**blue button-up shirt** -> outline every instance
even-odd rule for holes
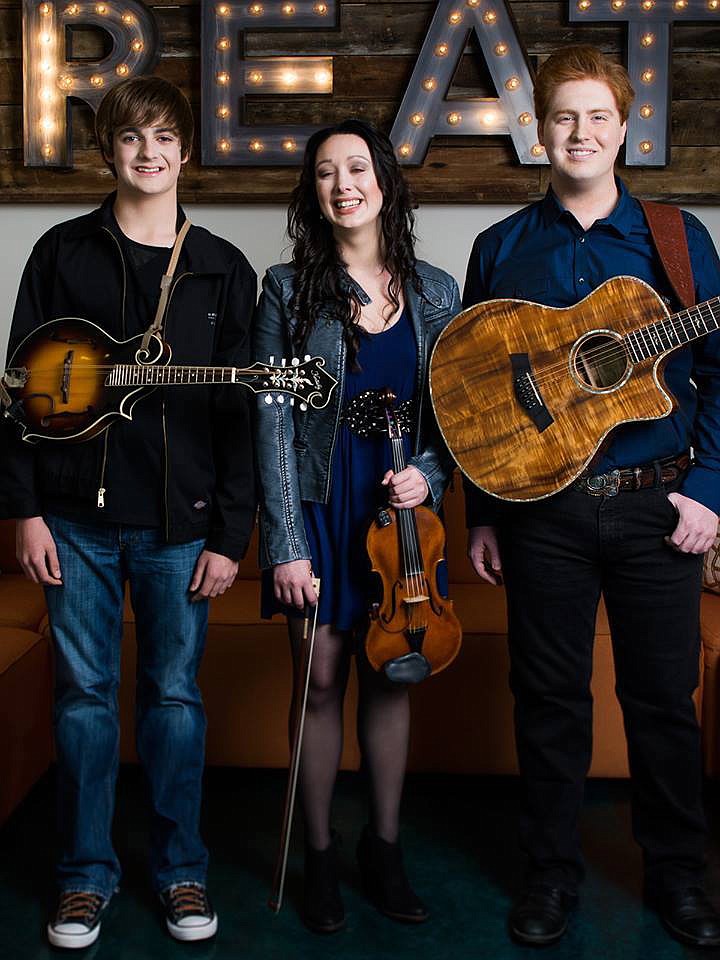
[[[495,224],[476,238],[469,261],[463,299],[464,308],[494,298],[518,298],[556,307],[572,306],[605,281],[619,275],[634,276],[647,282],[664,298],[672,312],[680,308],[662,267],[641,207],[618,178],[619,199],[612,213],[585,230],[549,189],[544,199]],[[679,406],[668,418],[623,425],[615,429],[601,459],[592,465],[598,474],[617,468],[649,463],[693,447],[696,461],[684,480],[681,492],[720,514],[720,331],[672,352],[665,368],[665,379]],[[720,262],[707,230],[697,218],[683,210],[697,303],[720,295]],[[468,526],[490,523],[496,516],[495,499],[468,491]]]

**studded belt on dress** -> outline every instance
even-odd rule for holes
[[[387,420],[385,414],[385,405],[380,398],[383,391],[370,389],[360,393],[345,403],[340,416],[340,423],[346,424],[351,431],[361,437],[366,438],[372,434],[381,433],[387,433]],[[406,399],[395,407],[395,418],[403,433],[411,433],[414,417],[414,402]]]

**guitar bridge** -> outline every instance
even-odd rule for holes
[[[517,401],[535,424],[539,432],[542,432],[553,423],[554,419],[546,406],[534,377],[529,360],[528,353],[522,354],[511,354],[510,359],[513,376],[513,387]]]

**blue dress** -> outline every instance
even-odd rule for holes
[[[311,554],[313,571],[321,580],[318,624],[331,624],[338,630],[350,630],[362,624],[367,614],[370,589],[370,568],[365,545],[368,528],[378,508],[387,502],[386,487],[381,486],[382,477],[393,464],[388,434],[374,433],[364,438],[351,431],[346,423],[340,423],[331,462],[330,493],[328,504],[302,501],[305,530]],[[418,349],[409,313],[405,309],[399,319],[389,328],[376,334],[359,331],[358,370],[346,369],[343,403],[347,403],[363,391],[390,388],[397,397],[397,403],[414,398]],[[294,613],[273,598],[272,577],[263,577],[262,616],[270,616],[275,612]],[[411,453],[411,437],[404,434],[406,459]]]

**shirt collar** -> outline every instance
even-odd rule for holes
[[[623,181],[616,176],[615,181],[619,194],[617,203],[609,216],[595,222],[594,226],[609,227],[621,236],[628,236],[632,229],[635,216],[635,209],[637,205],[628,191]],[[554,193],[550,185],[541,203],[541,211],[545,226],[552,226],[562,217],[566,215],[575,219],[562,205]]]

